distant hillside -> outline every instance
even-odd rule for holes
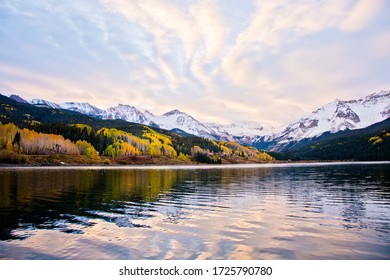
[[[278,159],[307,160],[360,160],[365,161],[390,160],[390,118],[381,122],[362,129],[354,130],[349,130],[336,133],[326,133],[319,137],[306,140],[295,144],[291,143],[288,151],[281,153],[270,153]]]

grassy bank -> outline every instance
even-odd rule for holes
[[[179,165],[198,164],[200,163],[193,160],[182,160],[177,158],[162,156],[155,157],[147,156],[140,156],[122,157],[112,158],[103,156],[99,158],[93,159],[83,155],[69,155],[63,154],[41,155],[25,155],[16,153],[11,151],[1,150],[0,153],[0,165],[15,165],[50,166],[73,165]],[[229,157],[223,158],[222,157],[221,164],[234,164],[257,163],[261,163],[270,162],[255,158],[249,158],[245,159],[238,156]]]

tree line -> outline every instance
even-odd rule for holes
[[[183,137],[166,135],[144,125],[141,136],[137,136],[129,132],[114,128],[103,128],[96,130],[90,126],[83,124],[68,124],[58,123],[34,124],[33,129],[23,128],[19,128],[12,123],[4,124],[0,123],[0,150],[12,151],[20,154],[33,155],[67,154],[70,155],[83,155],[92,159],[97,159],[103,156],[112,158],[135,157],[143,156],[152,157],[160,157],[177,158],[184,161],[188,161],[192,160],[204,163],[221,163],[221,157],[227,157],[238,156],[243,158],[254,157],[265,161],[273,159],[268,154],[251,147],[245,147],[237,143],[229,142],[218,142],[197,137]]]

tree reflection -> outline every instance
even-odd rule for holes
[[[216,211],[229,208],[232,199],[242,198],[244,202],[253,198],[257,204],[266,199],[273,199],[287,204],[285,214],[303,219],[314,215],[324,218],[331,216],[340,217],[346,229],[367,227],[367,203],[374,201],[388,201],[390,194],[390,165],[341,165],[339,166],[319,166],[262,168],[182,169],[46,169],[0,170],[0,240],[20,239],[27,238],[34,229],[52,229],[74,234],[82,234],[84,229],[93,225],[95,219],[101,219],[121,227],[148,227],[147,220],[157,215],[167,222],[176,223],[186,220],[192,211]],[[382,220],[381,222],[369,221],[371,226],[377,230],[389,230],[389,223]],[[382,209],[374,210],[381,214]]]
[[[95,218],[100,218],[117,224],[121,226],[142,226],[130,221],[135,218],[144,218],[150,216],[150,209],[144,209],[144,205],[157,200],[160,194],[168,192],[179,183],[178,179],[182,171],[174,170],[55,170],[45,169],[35,170],[31,169],[20,171],[0,171],[0,179],[2,183],[0,190],[0,240],[25,238],[29,234],[13,234],[14,229],[56,229],[70,233],[82,233],[82,228],[93,225],[88,219]]]

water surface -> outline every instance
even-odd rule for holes
[[[184,167],[137,167],[17,168],[0,168],[0,259],[390,259],[390,164],[358,164],[314,164],[252,165]]]

